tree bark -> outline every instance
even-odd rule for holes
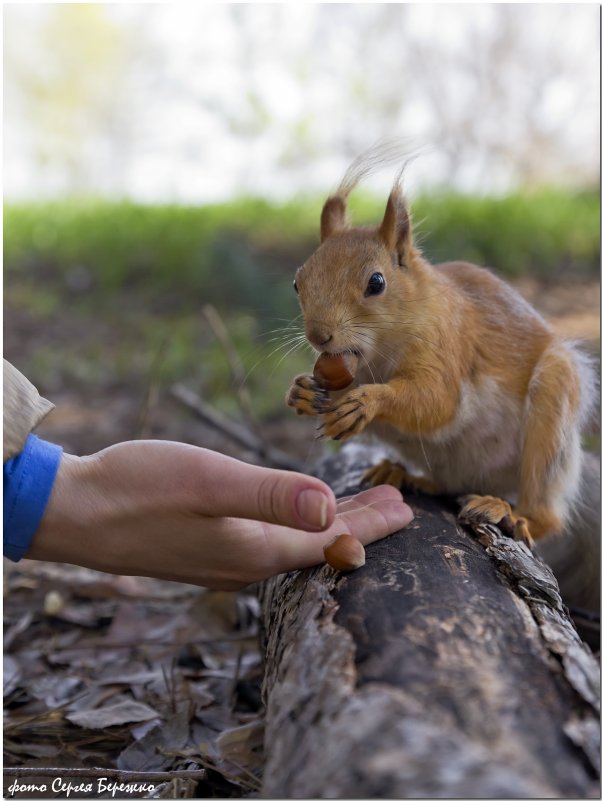
[[[262,796],[288,798],[510,798],[599,797],[599,667],[588,647],[580,640],[563,605],[553,573],[524,544],[512,541],[491,525],[470,532],[456,523],[454,505],[441,499],[407,495],[416,515],[410,527],[368,547],[366,566],[350,574],[341,574],[326,565],[273,578],[262,587],[265,654],[266,754]],[[330,483],[338,496],[357,491],[360,474],[381,455],[351,444],[319,466],[318,475]]]

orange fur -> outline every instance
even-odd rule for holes
[[[510,287],[487,270],[460,261],[432,266],[414,245],[409,214],[399,185],[392,190],[381,225],[373,228],[352,228],[346,218],[346,197],[354,181],[345,180],[344,191],[328,199],[321,220],[322,244],[297,272],[296,279],[307,338],[317,350],[335,353],[353,349],[361,355],[357,385],[326,400],[304,375],[297,378],[286,399],[298,412],[322,415],[324,435],[343,440],[367,430],[375,430],[423,472],[423,486],[448,492],[517,497],[515,511],[511,516],[521,536],[537,538],[561,529],[579,484],[579,429],[592,392],[591,368],[558,339],[543,319]],[[368,280],[377,271],[385,278],[385,291],[374,296],[367,294]],[[479,505],[480,513],[489,510],[491,522],[503,507],[485,500]],[[371,478],[394,475],[394,471],[373,469]]]

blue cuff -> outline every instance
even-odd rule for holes
[[[19,561],[26,553],[42,518],[50,496],[62,454],[62,448],[58,446],[39,439],[36,435],[30,434],[22,451],[4,464],[4,555],[13,561]]]

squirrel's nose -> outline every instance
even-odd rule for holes
[[[333,339],[332,334],[319,328],[313,327],[307,331],[307,337],[310,342],[317,347],[323,347],[327,344]]]

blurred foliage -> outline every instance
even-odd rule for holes
[[[296,305],[289,286],[294,270],[317,244],[320,200],[305,199],[278,205],[259,199],[246,198],[224,204],[200,207],[156,206],[122,203],[64,201],[41,204],[6,205],[4,215],[4,263],[8,281],[29,277],[65,283],[66,287],[86,286],[90,291],[112,294],[122,287],[137,288],[148,302],[149,297],[206,300],[222,306],[290,314]],[[489,266],[501,274],[511,277],[523,275],[552,279],[585,277],[599,273],[599,200],[596,192],[570,193],[553,190],[495,198],[452,194],[420,197],[412,206],[418,238],[425,253],[433,262],[458,258]],[[352,198],[351,209],[354,219],[362,224],[378,222],[383,212],[383,202],[366,195]]]
[[[204,303],[214,304],[223,317],[243,361],[248,387],[260,416],[286,413],[282,398],[292,376],[311,367],[312,357],[302,339],[296,299],[292,286],[293,273],[317,245],[321,201],[312,197],[278,205],[250,197],[225,204],[202,207],[156,206],[71,200],[44,204],[6,205],[4,215],[5,302],[8,308],[22,311],[41,332],[53,330],[48,343],[41,335],[29,362],[37,383],[50,391],[49,383],[130,384],[142,394],[148,381],[164,386],[182,379],[227,413],[236,413],[236,391],[223,350],[201,313]],[[597,194],[569,194],[552,190],[500,198],[482,198],[454,195],[422,196],[412,205],[417,237],[430,260],[464,259],[487,265],[510,277],[526,275],[549,280],[586,278],[599,275],[599,203]],[[378,222],[383,214],[383,200],[360,194],[351,198],[351,218],[360,225]]]
[[[493,198],[445,194],[422,198],[414,206],[414,218],[424,221],[417,229],[424,227],[425,233],[422,244],[427,256],[434,262],[457,258],[493,268],[497,273],[510,278],[529,276],[543,280],[571,280],[597,276],[599,272],[600,246],[600,206],[598,193],[591,191],[572,193],[555,190],[540,190],[536,192]]]
[[[4,263],[8,281],[21,282],[27,277],[70,291],[85,290],[97,304],[107,298],[114,300],[118,289],[136,289],[141,299],[155,308],[184,303],[186,307],[209,301],[226,309],[251,308],[257,313],[290,311],[296,304],[291,290],[293,269],[313,247],[319,210],[317,203],[299,202],[277,207],[257,199],[245,199],[227,204],[197,208],[174,206],[145,206],[128,203],[84,202],[71,201],[6,206],[4,216]]]

